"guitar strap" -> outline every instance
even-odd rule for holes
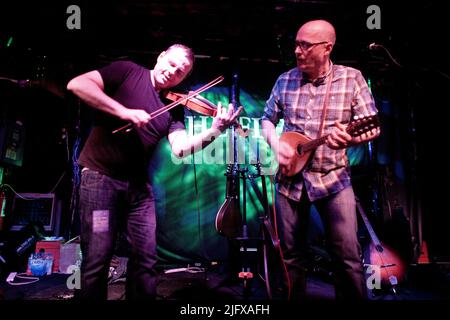
[[[319,138],[322,136],[323,126],[324,128],[324,123],[327,111],[327,109],[329,102],[330,90],[331,84],[333,77],[333,70],[331,70],[331,72],[328,78],[325,96],[324,98],[324,102],[322,110],[320,127],[318,133],[317,138]],[[332,67],[333,69],[333,64]]]

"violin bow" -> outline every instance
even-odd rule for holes
[[[151,120],[175,107],[180,104],[181,104],[195,96],[208,89],[214,86],[224,80],[224,76],[220,76],[215,79],[196,90],[190,93],[190,94],[183,98],[173,102],[164,107],[161,108],[151,113],[150,114],[150,119],[148,120]],[[128,123],[128,124],[121,127],[112,131],[113,134],[123,131],[128,132],[132,129],[133,124],[132,123]]]

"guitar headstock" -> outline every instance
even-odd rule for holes
[[[346,130],[351,136],[356,137],[368,132],[379,127],[380,126],[378,114],[373,114],[373,115],[363,116],[360,117],[356,116],[353,121],[349,124]]]

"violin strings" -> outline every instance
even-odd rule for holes
[[[217,84],[221,82],[224,78],[223,76],[219,76],[219,77],[215,79],[207,84],[201,87],[185,97],[179,100],[175,101],[160,109],[155,111],[150,114],[150,119],[152,119],[167,111],[180,104],[188,100],[204,91]]]

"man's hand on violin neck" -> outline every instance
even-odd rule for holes
[[[222,107],[221,103],[219,102],[217,106],[217,112],[216,116],[215,116],[212,124],[212,128],[217,129],[221,131],[223,131],[231,125],[235,123],[238,116],[243,109],[242,105],[236,112],[234,109],[233,103],[228,105],[228,111],[226,107]]]
[[[149,115],[146,111],[139,109],[125,109],[123,113],[120,117],[121,119],[126,120],[132,122],[135,126],[140,127],[142,127],[146,125],[150,120],[150,113]]]

